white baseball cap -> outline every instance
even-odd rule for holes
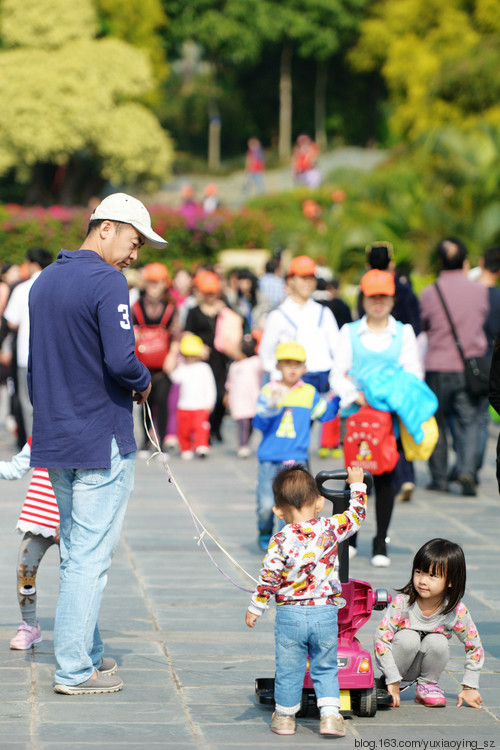
[[[106,197],[95,209],[89,220],[107,220],[120,222],[129,224],[135,228],[144,238],[146,243],[156,249],[163,249],[168,243],[165,239],[153,231],[149,212],[141,201],[125,193],[115,193]]]

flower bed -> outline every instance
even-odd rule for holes
[[[163,260],[167,263],[175,259],[182,260],[187,266],[194,261],[206,261],[215,260],[218,252],[223,249],[239,247],[249,249],[259,247],[266,247],[272,226],[262,211],[246,209],[235,211],[223,208],[210,215],[204,214],[202,210],[188,211],[181,208],[175,209],[157,205],[149,205],[154,230],[168,239],[169,244],[165,252],[146,247],[141,252],[141,263],[153,260]],[[22,263],[28,248],[42,246],[56,253],[62,248],[70,250],[80,247],[84,238],[90,214],[88,209],[80,207],[70,208],[56,205],[46,209],[38,206],[25,207],[14,204],[0,205],[0,258],[2,262]]]

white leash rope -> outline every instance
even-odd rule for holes
[[[161,449],[153,421],[150,407],[147,401],[143,404],[143,420],[146,433],[149,437],[150,441],[155,449],[154,453],[148,458],[147,464],[158,455],[163,465],[168,477],[169,482],[173,484],[187,508],[191,516],[197,532],[196,538],[198,546],[202,545],[214,565],[224,577],[239,589],[248,593],[253,593],[253,590],[247,589],[242,587],[220,568],[205,544],[204,537],[208,536],[235,567],[256,584],[259,582],[246,571],[214,537],[204,525],[195,513],[173,475],[165,456]],[[148,419],[153,433],[152,438],[147,425]]]

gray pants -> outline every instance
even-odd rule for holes
[[[448,480],[448,438],[449,420],[453,422],[453,446],[456,452],[456,463],[459,473],[467,474],[472,476],[476,475],[477,465],[476,452],[484,426],[481,416],[484,410],[485,399],[471,399],[465,390],[465,382],[463,373],[451,372],[428,372],[426,376],[426,382],[436,395],[439,403],[435,416],[439,430],[439,439],[428,463],[433,482],[444,487]]]
[[[27,531],[23,537],[19,551],[17,571],[17,582],[18,600],[22,619],[30,626],[36,626],[37,621],[36,614],[36,601],[37,597],[36,584],[36,576],[39,565],[46,552],[53,544],[57,544],[53,536],[47,538]]]
[[[17,372],[17,391],[26,437],[28,437],[32,434],[33,412],[33,408],[29,396],[27,380],[27,368],[23,367],[18,367]]]
[[[392,642],[392,651],[395,662],[403,679],[411,681],[417,679],[421,683],[437,683],[449,660],[449,648],[448,639],[441,633],[428,633],[422,639],[419,632],[407,629],[396,632]]]

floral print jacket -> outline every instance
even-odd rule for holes
[[[365,517],[366,509],[366,485],[362,483],[353,483],[350,488],[351,493],[349,509],[344,513],[335,515],[329,518],[322,517],[295,524],[288,524],[271,538],[260,574],[259,582],[253,595],[249,610],[259,616],[264,612],[271,597],[274,596],[278,605],[287,604],[314,605],[335,604],[335,598],[341,594],[341,586],[339,578],[338,544],[357,532]]]
[[[444,616],[440,611],[430,616],[424,616],[416,602],[412,606],[408,605],[409,597],[404,594],[398,594],[394,599],[386,614],[381,621],[374,636],[376,662],[384,675],[387,683],[399,682],[403,678],[393,656],[392,641],[397,633],[405,629],[410,629],[418,632],[423,636],[429,633],[442,633],[449,641],[454,633],[463,644],[465,649],[465,667],[462,684],[477,689],[479,682],[479,674],[484,661],[483,647],[476,627],[464,603],[460,602],[453,611]]]

